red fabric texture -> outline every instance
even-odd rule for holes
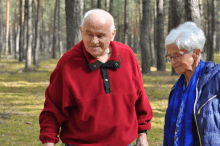
[[[40,135],[39,137],[42,143],[51,142],[56,143],[59,141],[58,134],[63,143],[68,144],[73,144],[79,146],[85,146],[89,145],[94,146],[126,146],[132,142],[138,135],[138,131],[143,131],[151,129],[151,120],[153,115],[151,107],[143,86],[142,76],[137,58],[131,49],[126,45],[115,41],[111,42],[112,50],[112,55],[109,60],[119,61],[119,54],[121,61],[121,67],[116,69],[109,68],[108,71],[111,88],[111,93],[107,94],[105,93],[103,81],[100,68],[93,71],[91,71],[86,60],[86,57],[89,63],[92,63],[96,60],[87,52],[86,52],[82,41],[64,54],[59,61],[55,69],[52,73],[50,79],[50,83],[45,93],[45,101],[44,108],[39,117],[40,131]]]

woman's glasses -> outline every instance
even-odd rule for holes
[[[184,55],[192,51],[195,51],[193,50],[189,51],[187,51],[183,53],[178,53],[172,56],[168,55],[166,55],[167,62],[168,60],[170,62],[172,58],[174,62],[178,59],[182,57]]]

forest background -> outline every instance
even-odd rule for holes
[[[154,113],[154,117],[152,121],[152,129],[148,134],[149,142],[151,146],[162,145],[163,135],[164,116],[167,106],[167,99],[171,88],[178,78],[174,70],[165,58],[166,52],[164,46],[164,41],[165,37],[173,28],[186,21],[193,21],[204,31],[206,38],[206,43],[202,55],[204,61],[214,61],[220,64],[219,53],[220,48],[219,17],[219,6],[220,2],[216,0],[64,0],[0,0],[0,145],[41,145],[38,139],[39,133],[38,116],[42,109],[44,101],[44,92],[49,83],[49,76],[55,67],[58,60],[64,53],[81,40],[79,29],[83,16],[89,9],[98,8],[108,11],[113,15],[117,31],[115,40],[129,45],[135,53],[139,60],[142,71],[144,84],[145,89],[151,103]]]

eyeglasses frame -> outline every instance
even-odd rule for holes
[[[176,53],[176,54],[170,57],[171,56],[167,55],[165,56],[167,60],[167,61],[171,62],[171,58],[172,60],[173,58],[174,62],[179,58],[180,58],[184,55],[192,51],[195,51],[193,50],[189,51],[187,51],[183,53],[181,53],[181,54],[180,53]],[[176,57],[177,54],[180,54],[181,55],[179,57]],[[169,56],[170,59],[168,59]]]

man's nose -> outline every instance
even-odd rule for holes
[[[98,43],[99,42],[97,37],[95,36],[94,36],[91,41],[93,42],[91,43]]]

